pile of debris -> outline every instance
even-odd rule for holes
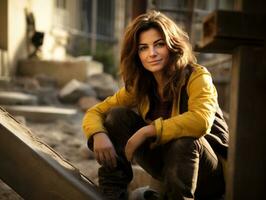
[[[0,85],[0,105],[16,118],[16,120],[25,125],[42,141],[46,143],[67,160],[71,162],[82,173],[96,184],[98,183],[97,173],[99,165],[95,160],[93,153],[86,146],[86,139],[82,131],[81,126],[82,118],[86,110],[100,101],[113,94],[118,88],[118,83],[108,74],[103,73],[91,75],[85,83],[74,79],[70,81],[62,88],[58,88],[55,81],[51,77],[43,76],[37,76],[33,78],[17,77],[13,80],[8,82],[2,82]],[[130,186],[130,190],[142,186],[150,185],[151,179],[138,165],[133,166],[134,175],[134,179]],[[15,192],[2,182],[0,182],[0,199],[22,199]]]
[[[82,82],[74,79],[70,81],[64,86],[62,88],[58,88],[55,80],[50,77],[43,75],[39,75],[33,78],[28,78],[22,77],[16,78],[8,83],[0,85],[0,105],[16,115],[20,113],[25,114],[27,111],[32,112],[40,112],[42,115],[46,112],[50,113],[54,108],[54,116],[57,110],[60,113],[67,114],[69,110],[62,110],[58,108],[68,108],[73,107],[83,111],[94,105],[100,101],[113,94],[118,90],[118,83],[108,74],[102,73],[100,74],[96,74],[89,76],[87,82]],[[46,121],[50,119],[42,119]],[[69,112],[70,114],[75,112]]]

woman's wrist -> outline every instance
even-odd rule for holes
[[[108,135],[104,132],[97,132],[92,135],[93,139],[95,139],[97,137],[106,136]]]
[[[150,125],[145,126],[146,132],[145,130],[145,134],[147,138],[150,137],[155,137],[156,135],[156,130],[154,125],[150,124]]]

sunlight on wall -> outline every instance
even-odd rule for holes
[[[25,38],[26,30],[26,21],[24,11],[25,5],[26,7],[27,1],[25,0],[10,0],[8,4],[8,48],[9,46],[8,53],[9,67],[12,74],[18,59],[21,59],[26,57],[26,42]]]
[[[44,32],[44,38],[43,45],[41,48],[41,58],[44,59],[65,60],[66,56],[66,51],[65,47],[67,43],[68,36],[67,32],[59,29],[57,30],[54,26],[55,0],[10,0],[8,4],[8,43],[9,48],[8,53],[8,59],[10,64],[10,68],[13,69],[15,68],[18,60],[22,59],[26,59],[28,56],[26,40],[26,36],[27,26],[26,21],[25,8],[32,12],[34,16],[35,22],[36,31]]]

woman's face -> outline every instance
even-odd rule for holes
[[[155,75],[156,74],[161,74],[163,70],[168,63],[169,57],[169,51],[161,33],[156,29],[152,28],[145,31],[141,32],[139,36],[138,53],[140,59],[145,69],[151,72]]]

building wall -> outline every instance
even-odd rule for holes
[[[27,8],[33,12],[35,18],[36,30],[45,32],[45,33],[49,32],[52,26],[53,0],[48,0],[44,1],[40,0],[9,0],[8,3],[8,48],[8,60],[9,70],[11,75],[15,73],[17,62],[19,59],[23,59],[27,58],[26,32],[27,27],[26,24],[26,20],[25,9]]]
[[[27,1],[25,0],[8,0],[8,53],[7,51],[8,57],[8,61],[9,73],[13,74],[17,60],[25,57],[26,55],[26,42],[25,38],[26,28],[26,22],[25,18],[24,9],[27,5]]]
[[[9,38],[7,43],[9,48],[7,54],[8,64],[10,75],[16,74],[15,73],[18,60],[27,58],[29,53],[26,42],[26,34],[27,28],[25,10],[26,8],[34,14],[36,30],[40,31],[45,33],[43,45],[42,48],[41,46],[43,59],[56,59],[60,60],[65,59],[66,55],[65,46],[67,42],[68,32],[62,28],[67,24],[64,23],[68,23],[69,27],[79,28],[79,24],[78,24],[80,17],[78,10],[80,8],[79,1],[75,1],[67,0],[67,7],[65,12],[69,17],[65,18],[61,17],[59,21],[57,15],[61,15],[56,7],[56,0],[8,0],[8,9],[7,7],[8,18],[7,22],[8,26],[8,38]]]
[[[18,61],[27,58],[30,52],[27,43],[27,27],[25,9],[27,9],[33,13],[35,20],[36,31],[44,32],[44,41],[42,47],[42,59],[50,59],[61,60],[66,58],[66,47],[70,36],[77,35],[83,37],[87,40],[90,39],[91,33],[87,32],[88,19],[84,19],[84,13],[87,12],[82,6],[84,2],[80,0],[72,1],[74,0],[1,0],[1,9],[4,9],[3,2],[7,2],[6,11],[7,15],[4,19],[8,27],[5,28],[6,32],[2,31],[0,37],[3,37],[4,33],[6,33],[5,39],[0,41],[6,41],[6,46],[8,46],[8,51],[3,51],[3,47],[0,47],[0,60],[1,66],[3,62],[7,63],[8,69],[10,76],[15,75]],[[113,46],[116,56],[119,48],[119,42],[124,30],[125,22],[125,2],[120,0],[113,1],[115,10],[113,14],[114,18],[109,22],[107,18],[108,24],[113,24],[113,31],[110,38],[104,37],[102,41],[99,34],[99,40],[104,43],[108,42]],[[65,8],[58,8],[58,2],[64,2]],[[4,12],[1,11],[0,20],[3,20],[2,16]],[[5,24],[1,21],[1,25]],[[101,10],[100,10],[100,12],[106,12]]]
[[[40,0],[28,0],[29,4],[28,7],[31,8],[31,9],[35,16],[36,25],[36,29],[41,31],[48,32],[51,30],[53,23],[54,15],[54,11],[55,1],[53,0],[44,0],[46,1]]]
[[[69,20],[69,26],[75,29],[80,30],[81,28],[80,18],[80,14],[81,4],[80,6],[81,1],[77,0],[76,1],[70,0],[68,0],[67,3],[67,8],[69,15],[70,13]]]

